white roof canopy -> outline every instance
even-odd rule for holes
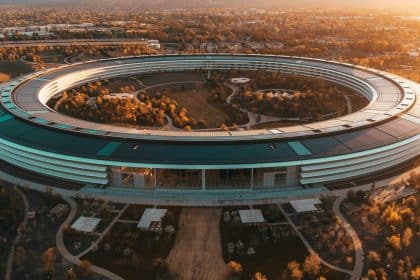
[[[137,226],[137,228],[144,229],[149,229],[151,222],[159,222],[165,215],[167,211],[167,209],[160,209],[150,208],[146,208]]]
[[[73,229],[83,232],[93,232],[96,228],[99,223],[100,223],[101,219],[97,218],[87,217],[82,216],[78,218],[78,220],[70,227]]]
[[[262,223],[264,222],[264,218],[260,209],[251,209],[249,210],[239,210],[239,212],[240,218],[242,223]]]
[[[301,212],[308,212],[317,211],[318,209],[315,205],[321,204],[322,202],[317,198],[313,198],[311,199],[295,200],[289,201],[289,202],[296,212],[300,213]]]

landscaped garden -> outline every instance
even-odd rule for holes
[[[296,225],[300,227],[301,231],[305,237],[311,244],[315,251],[318,252],[321,257],[330,263],[339,267],[350,270],[354,267],[354,244],[349,234],[342,226],[340,222],[332,211],[332,205],[334,202],[334,197],[322,197],[321,210],[316,212],[300,213],[295,214],[292,219]]]
[[[12,279],[52,279],[52,276],[62,280],[68,267],[61,261],[61,257],[57,251],[55,241],[56,233],[59,227],[67,215],[69,209],[65,208],[60,213],[50,214],[50,210],[58,204],[66,203],[60,197],[52,194],[48,189],[46,193],[42,193],[29,190],[23,190],[28,199],[30,210],[34,215],[28,216],[28,223],[19,227],[22,234],[19,244],[16,244],[13,262]]]
[[[123,207],[122,204],[115,203],[94,199],[76,199],[78,206],[75,219],[64,229],[64,243],[66,247],[72,255],[77,255],[84,251],[92,245],[92,243],[96,241],[100,235]],[[71,226],[80,216],[99,218],[100,222],[96,227],[94,232],[87,233],[83,232],[79,232],[71,228]]]
[[[220,129],[225,130],[246,129],[248,125],[254,128],[267,128],[276,126],[291,125],[327,119],[343,115],[367,105],[367,100],[350,89],[319,79],[276,72],[272,73],[263,71],[252,72],[229,70],[231,71],[212,71],[210,76],[204,71],[167,72],[156,74],[141,75],[116,78],[88,83],[66,91],[50,100],[48,105],[60,112],[71,116],[92,121],[139,128],[150,127],[168,130]],[[236,75],[250,76],[250,83],[243,85],[232,84],[230,78]]]
[[[25,214],[24,211],[24,204],[22,199],[19,195],[8,183],[7,186],[0,186],[0,275],[5,275],[7,261],[12,244],[16,236],[18,228],[22,221]]]
[[[246,224],[242,222],[239,214],[239,210],[250,209],[245,207],[224,207],[221,222],[221,233],[223,257],[228,266],[231,279],[262,279],[263,275],[269,279],[347,279],[346,275],[332,270],[322,265],[319,258],[314,255],[309,255],[307,250],[279,209],[277,205],[257,205],[252,209],[260,209],[264,218],[264,222]]]
[[[370,198],[369,193],[349,191],[347,200],[342,204],[344,212],[361,239],[366,256],[366,261],[364,275],[369,279],[404,279],[409,280],[420,279],[420,225],[419,221],[420,211],[419,203],[420,197],[419,193],[407,197],[384,203],[380,201],[376,202]],[[407,185],[419,190],[419,176],[410,181]]]
[[[121,221],[116,223],[98,246],[92,251],[87,254],[83,258],[98,266],[103,267],[115,273],[128,280],[133,279],[138,279],[139,275],[144,279],[152,279],[160,275],[163,277],[170,273],[164,261],[173,246],[178,228],[178,220],[180,212],[180,208],[176,207],[169,207],[159,226],[146,229],[142,229],[138,228],[138,217],[141,217],[146,207],[129,207],[121,217]]]

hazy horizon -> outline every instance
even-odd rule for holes
[[[399,9],[399,10],[414,9],[420,11],[420,0],[402,0],[398,1],[388,0],[373,0],[369,1],[361,0],[346,1],[338,0],[296,0],[292,2],[288,1],[274,0],[233,0],[229,1],[223,0],[157,0],[153,1],[143,0],[76,0],[72,1],[60,0],[0,0],[0,5],[36,6],[40,6],[44,7],[48,6],[61,7],[59,6],[72,7],[88,6],[97,7],[99,3],[103,7],[120,7],[122,8],[136,6],[140,7],[161,8],[215,8],[219,7],[234,8],[248,8],[252,7],[259,8],[275,7],[282,8],[358,8]]]

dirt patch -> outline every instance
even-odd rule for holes
[[[192,83],[172,84],[156,87],[150,90],[153,92],[159,92],[174,99],[179,105],[179,106],[187,109],[189,116],[198,121],[205,121],[205,122],[209,128],[218,128],[221,124],[226,122],[229,118],[228,114],[221,108],[215,106],[209,102],[213,94],[206,88],[204,84],[198,82],[196,83]]]
[[[219,228],[221,209],[215,208],[183,208],[180,216],[179,225],[179,229],[174,247],[171,251],[167,259],[169,266],[173,272],[177,273],[180,279],[200,279],[205,280],[222,279],[226,278],[228,273],[226,265],[223,260]]]
[[[4,73],[1,73],[0,71],[0,83],[6,82],[10,80],[10,76]]]

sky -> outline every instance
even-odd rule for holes
[[[382,8],[415,9],[420,11],[420,0],[331,0],[152,0],[65,0],[0,0],[0,4],[4,4],[42,6],[97,6],[98,3],[102,6],[137,6],[148,7],[171,8],[185,8],[220,7],[242,7],[246,8],[253,7],[284,7],[311,7],[324,8],[328,7],[333,8]]]

